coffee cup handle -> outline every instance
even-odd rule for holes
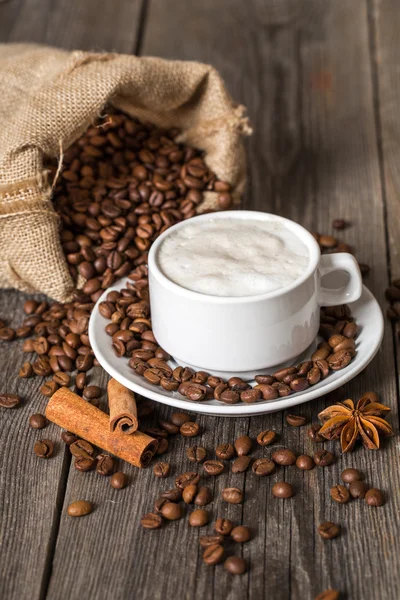
[[[321,279],[325,275],[334,271],[346,271],[350,278],[346,286],[338,289],[331,289],[320,286],[318,302],[320,306],[334,306],[353,302],[360,298],[362,291],[362,279],[360,270],[356,259],[350,253],[335,253],[321,256],[319,267],[319,271]]]

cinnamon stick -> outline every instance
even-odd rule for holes
[[[112,432],[117,431],[124,434],[131,434],[137,430],[139,425],[137,414],[137,408],[134,393],[114,379],[110,379],[107,390],[108,392],[108,399],[110,418],[110,429]]]
[[[150,461],[158,446],[157,440],[139,431],[128,436],[118,431],[110,432],[108,415],[63,386],[49,400],[45,413],[47,418],[58,425],[106,451],[138,467],[145,467]]]

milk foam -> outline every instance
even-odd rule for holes
[[[309,263],[308,249],[294,233],[278,221],[245,220],[232,218],[214,219],[210,215],[210,219],[200,222],[188,223],[166,237],[160,246],[158,253],[158,265],[166,277],[180,286],[190,290],[210,295],[227,297],[232,296],[250,296],[263,294],[286,287],[301,276]]]

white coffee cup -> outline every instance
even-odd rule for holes
[[[149,280],[152,326],[154,334],[161,347],[171,354],[178,364],[226,377],[237,375],[248,378],[269,368],[287,363],[305,351],[315,339],[319,328],[320,306],[329,306],[353,302],[361,296],[362,280],[357,262],[353,256],[347,253],[321,255],[318,243],[306,229],[290,220],[268,213],[248,211],[228,211],[212,214],[212,220],[230,219],[272,221],[279,222],[293,233],[306,247],[309,253],[309,262],[302,275],[284,288],[258,295],[229,297],[209,295],[187,289],[168,279],[159,267],[157,255],[164,239],[190,222],[191,226],[210,219],[209,213],[181,222],[165,231],[152,245],[149,255]],[[321,277],[333,271],[346,271],[349,277],[347,284],[339,289],[330,289],[321,286]]]

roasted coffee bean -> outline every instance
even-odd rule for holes
[[[169,501],[165,498],[160,497],[155,501],[154,506],[154,508],[155,512],[161,514],[161,511],[162,507]]]
[[[240,393],[240,398],[242,402],[248,403],[252,403],[257,401],[262,397],[262,393],[260,389],[258,388],[252,388],[254,389],[249,389],[245,390]]]
[[[172,375],[175,380],[181,383],[182,382],[189,381],[194,376],[194,372],[190,369],[185,367],[177,366],[174,370]]]
[[[296,461],[296,455],[291,449],[282,448],[273,452],[271,457],[274,463],[282,466],[286,466],[293,465]]]
[[[78,471],[87,472],[95,468],[96,464],[96,459],[90,456],[77,456],[74,463],[74,466]]]
[[[206,548],[203,554],[203,560],[205,564],[210,565],[214,565],[218,564],[222,561],[224,554],[224,548],[219,544],[214,544],[206,547]]]
[[[332,453],[326,450],[322,449],[315,451],[313,458],[314,458],[315,465],[323,467],[328,466],[334,463],[335,459],[335,455]]]
[[[32,331],[30,327],[26,326],[22,326],[22,327],[17,328],[16,333],[16,337],[20,339],[26,338],[31,335]]]
[[[42,414],[41,413],[37,413],[33,415],[32,415],[29,420],[29,425],[34,429],[42,429],[47,426],[47,421],[46,417]]]
[[[236,542],[240,543],[244,543],[250,540],[251,536],[251,534],[250,529],[246,526],[241,525],[233,528],[230,534],[231,538]]]
[[[354,468],[348,468],[341,472],[341,478],[344,483],[349,483],[349,484],[355,481],[358,481],[363,479],[363,477],[359,470],[358,470]]]
[[[79,438],[76,442],[72,443],[69,447],[72,455],[76,457],[81,456],[85,457],[94,455],[94,449],[92,445],[88,442]]]
[[[189,516],[189,524],[193,527],[202,527],[208,524],[210,517],[209,512],[206,510],[201,508],[199,509],[195,509]]]
[[[357,499],[361,499],[365,498],[366,492],[368,491],[369,487],[364,481],[356,480],[351,482],[349,486],[349,490],[351,497]]]
[[[79,500],[74,502],[73,502],[68,506],[67,510],[67,514],[72,517],[80,517],[85,516],[89,514],[93,511],[93,506],[90,502],[83,500]]]
[[[91,400],[96,399],[101,397],[102,393],[102,389],[98,386],[94,385],[89,385],[91,386],[86,386],[83,390],[83,397],[87,399],[87,400]]]
[[[141,524],[143,528],[148,529],[157,529],[161,527],[162,525],[162,518],[159,514],[155,513],[146,513],[141,519]]]
[[[47,459],[51,457],[53,453],[54,449],[54,444],[51,440],[45,439],[41,440],[39,440],[35,442],[34,447],[34,451],[37,456],[41,458],[45,458]]]
[[[230,504],[239,504],[243,502],[243,493],[241,489],[234,487],[230,487],[232,488],[226,488],[222,490],[221,495],[222,499]]]
[[[155,454],[158,455],[162,455],[166,453],[168,449],[169,445],[168,440],[165,438],[159,438],[158,441],[158,446]]]
[[[323,522],[325,523],[321,523],[318,527],[318,531],[320,535],[323,539],[329,540],[334,538],[338,536],[339,535],[341,530],[340,526],[332,522]]]
[[[357,336],[358,327],[355,322],[350,322],[345,325],[345,326],[342,333],[346,338],[353,339]]]
[[[287,499],[293,496],[294,494],[294,489],[292,485],[290,483],[286,482],[276,482],[272,487],[272,495],[278,498]]]
[[[8,341],[6,342],[12,341],[15,337],[16,333],[14,332],[16,331],[11,328],[7,327],[4,327],[0,328],[0,341]]]
[[[258,476],[266,476],[272,474],[275,470],[275,465],[273,461],[267,458],[260,458],[256,459],[252,465],[252,471]]]
[[[161,511],[162,516],[168,520],[174,521],[182,518],[183,514],[183,510],[181,505],[172,502],[168,502],[162,506]]]
[[[96,466],[96,472],[101,475],[108,476],[112,474],[114,469],[114,462],[113,458],[109,455],[104,453],[102,453],[96,456],[97,463]]]
[[[25,361],[19,370],[19,377],[24,378],[28,378],[32,376],[33,374],[33,369],[31,363]]]
[[[78,373],[75,380],[75,384],[78,389],[82,390],[84,389],[86,385],[86,381],[87,377],[86,373],[82,372],[80,373]]]
[[[299,427],[304,425],[308,422],[307,421],[306,417],[299,415],[290,414],[286,415],[286,422],[291,426],[295,427]]]
[[[344,504],[348,502],[350,500],[350,496],[349,492],[345,486],[341,485],[337,485],[330,488],[330,495],[333,501],[334,501],[340,504]]]
[[[159,478],[165,478],[169,475],[170,471],[170,467],[169,463],[163,462],[159,462],[154,465],[153,470],[155,476]]]
[[[261,393],[264,400],[273,400],[279,397],[279,391],[271,384],[267,384],[261,383],[263,384],[257,384],[254,389],[259,389]]]
[[[220,400],[228,404],[234,404],[240,401],[240,393],[234,390],[229,389],[225,389],[220,395],[219,401]]]
[[[160,386],[167,391],[175,391],[179,388],[179,383],[171,379],[167,379],[166,377],[162,377],[160,380]]]
[[[379,507],[383,505],[385,501],[382,491],[376,488],[371,488],[366,492],[365,497],[365,501],[368,506],[375,507]]]
[[[245,573],[247,569],[247,565],[246,561],[242,558],[237,556],[231,556],[224,561],[224,567],[226,571],[233,575],[241,575]]]
[[[186,472],[176,477],[175,481],[175,485],[178,489],[182,490],[189,485],[195,485],[199,482],[200,476],[195,472]]]
[[[347,222],[343,219],[339,218],[332,220],[332,225],[333,229],[342,230],[347,226]]]
[[[21,397],[15,394],[4,393],[0,393],[0,407],[5,408],[15,408],[20,405],[21,401]]]
[[[162,420],[158,423],[160,428],[165,430],[170,435],[174,435],[179,433],[179,427],[171,422]]]
[[[55,373],[52,378],[53,382],[62,387],[67,387],[69,386],[71,382],[71,378],[69,374],[61,371],[60,371],[56,373]]]
[[[332,589],[328,589],[318,594],[315,598],[315,600],[339,600],[340,594],[337,590]]]
[[[188,422],[191,422],[191,418],[189,414],[181,412],[174,412],[176,413],[172,413],[170,419],[173,424],[180,428],[182,425]]]
[[[275,432],[271,430],[267,430],[260,432],[257,436],[257,443],[261,446],[267,446],[273,443],[276,439],[276,432]]]
[[[40,387],[40,392],[44,395],[48,397],[50,397],[57,391],[59,387],[55,381],[49,381],[45,383]]]
[[[194,462],[200,463],[204,461],[206,457],[206,449],[202,447],[198,446],[193,446],[186,449],[186,455],[189,461]]]
[[[270,385],[275,382],[275,378],[271,375],[257,375],[256,374],[255,379],[258,384],[265,384]]]
[[[252,460],[250,456],[244,455],[246,456],[241,456],[236,459],[235,460],[232,464],[232,473],[242,473],[246,471],[249,467],[251,463]]]
[[[111,475],[110,482],[111,486],[115,489],[122,489],[127,486],[128,479],[127,475],[125,473],[121,472],[116,472]]]
[[[319,239],[319,243],[322,248],[329,248],[329,249],[334,247],[338,245],[337,239],[332,236],[328,235],[321,235]]]
[[[195,422],[191,422],[189,421],[181,425],[180,430],[181,435],[185,437],[196,437],[199,433],[200,429],[199,425]]]
[[[168,500],[172,502],[179,502],[182,498],[182,490],[178,488],[173,488],[163,492],[161,495],[162,498],[166,498]]]
[[[312,457],[307,455],[301,455],[299,456],[298,456],[295,463],[297,467],[301,470],[309,470],[313,469],[315,465],[314,461]]]
[[[239,437],[239,438],[235,440],[234,445],[237,455],[240,456],[246,455],[251,451],[252,447],[252,441],[250,437],[246,435],[244,435]]]
[[[225,536],[230,534],[234,526],[233,522],[231,520],[222,518],[217,518],[215,522],[214,529],[216,533]]]
[[[188,504],[193,502],[198,490],[197,485],[193,484],[189,485],[183,489],[182,496],[184,502]]]
[[[34,300],[28,300],[24,303],[23,308],[25,314],[29,315],[34,314],[38,306],[38,303]]]
[[[208,460],[203,463],[203,467],[204,469],[207,474],[212,476],[216,476],[220,474],[224,471],[224,463],[218,460]]]
[[[224,536],[220,534],[213,534],[215,535],[210,535],[200,536],[199,540],[200,546],[204,547],[206,548],[215,544],[222,544],[224,541]]]
[[[78,440],[77,436],[74,434],[68,431],[64,431],[61,433],[61,437],[65,444],[69,446]]]
[[[199,488],[198,489],[197,493],[194,499],[194,503],[198,506],[205,506],[211,502],[212,500],[212,495],[211,490],[207,487],[203,486]]]
[[[217,458],[223,460],[228,460],[232,458],[235,454],[235,450],[232,444],[227,443],[223,443],[218,445],[215,452]]]
[[[312,424],[310,428],[308,429],[307,434],[310,439],[315,443],[318,443],[326,441],[326,438],[325,438],[319,434],[319,430],[321,429],[321,425],[317,424]]]

